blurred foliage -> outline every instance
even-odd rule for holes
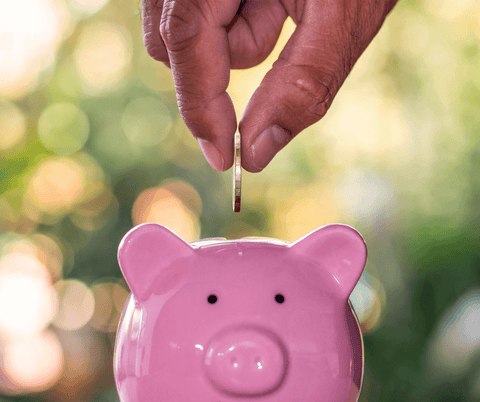
[[[326,118],[300,135],[261,174],[244,174],[242,213],[231,213],[230,172],[216,173],[209,167],[179,115],[170,70],[150,58],[143,49],[139,4],[110,0],[32,0],[31,11],[22,12],[13,3],[0,20],[8,35],[0,36],[0,47],[8,50],[12,60],[0,67],[0,273],[11,268],[6,257],[27,258],[32,267],[40,265],[48,274],[57,310],[38,324],[38,336],[48,336],[52,345],[61,344],[63,366],[40,384],[23,382],[7,371],[8,341],[1,339],[0,401],[117,401],[111,367],[114,327],[126,295],[116,257],[119,240],[133,225],[149,219],[166,225],[187,240],[212,237],[270,236],[292,241],[321,225],[337,221],[353,224],[365,237],[369,250],[365,280],[375,301],[361,318],[365,339],[365,377],[361,401],[405,401],[454,402],[480,400],[480,322],[473,319],[480,306],[467,295],[480,293],[480,6],[475,2],[404,0],[395,9],[342,88]],[[239,115],[295,27],[289,19],[273,55],[258,67],[244,71],[233,71],[229,90]],[[92,303],[80,310],[68,301],[66,289],[76,289]],[[80,361],[91,359],[93,349],[99,357],[93,366]],[[97,309],[108,304],[110,315],[103,317]],[[362,304],[352,295],[352,302],[360,311]],[[38,9],[44,12],[44,19],[37,18]]]

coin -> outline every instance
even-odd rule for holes
[[[233,175],[233,212],[240,212],[241,200],[241,176],[242,172],[241,163],[241,139],[240,134],[241,133],[237,132],[234,137],[234,152]]]

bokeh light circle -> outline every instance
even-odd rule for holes
[[[323,225],[336,221],[338,216],[338,208],[332,193],[327,186],[321,185],[310,185],[312,186],[296,187],[279,186],[271,190],[268,194],[268,198],[275,210],[274,219],[274,235],[278,238],[293,242],[305,235],[307,233]]]
[[[149,222],[158,223],[167,227],[186,241],[190,242],[198,239],[200,235],[200,224],[197,216],[185,204],[178,196],[164,188],[160,187],[145,189],[138,197],[134,204],[132,213],[134,223],[137,224]]]
[[[24,140],[26,133],[26,117],[20,108],[13,103],[6,100],[0,100],[0,150],[4,151],[13,148]]]
[[[129,294],[125,288],[117,283],[107,282],[99,283],[91,287],[95,298],[95,310],[90,325],[101,332],[115,332],[117,328],[120,317],[123,310],[123,306]]]
[[[84,193],[87,178],[84,167],[73,159],[63,157],[59,158],[52,158],[41,162],[31,177],[28,185],[25,197],[29,203],[40,211],[44,213],[56,216],[64,214],[70,210],[75,203],[79,202]]]
[[[61,329],[70,330],[75,330],[84,326],[92,318],[95,307],[95,300],[92,290],[84,283],[75,279],[57,281],[54,286],[58,294],[59,300],[59,307],[57,315],[53,321],[54,325]]]
[[[20,337],[9,342],[4,346],[3,361],[3,365],[5,373],[9,381],[14,385],[14,389],[23,392],[38,392],[47,389],[56,382],[62,373],[63,369],[63,352],[60,343],[55,335],[51,332],[46,332],[41,334],[28,337]]]
[[[70,9],[77,13],[79,17],[88,17],[96,13],[102,9],[105,5],[109,3],[109,0],[68,0],[67,3]]]
[[[36,258],[45,266],[49,273],[53,282],[55,282],[62,278],[64,258],[63,252],[58,240],[44,234],[37,233],[30,236],[36,247]]]
[[[118,283],[113,287],[112,294],[114,306],[116,308],[118,312],[122,313],[124,307],[129,295],[129,291],[125,287]]]
[[[132,40],[129,32],[115,25],[102,21],[86,25],[80,34],[74,54],[74,59],[77,72],[80,79],[83,91],[88,94],[95,96],[116,89],[126,74],[130,65],[132,54]]]
[[[0,16],[0,95],[12,98],[20,97],[33,90],[40,82],[42,72],[54,66],[56,52],[69,26],[68,12],[63,1],[49,0],[24,0],[22,1],[3,1]]]
[[[55,315],[57,307],[56,295],[50,283],[50,277],[45,267],[33,256],[17,252],[7,254],[0,259],[0,307],[0,335],[10,338],[14,338],[39,333],[51,322]]]
[[[461,378],[472,367],[480,349],[480,288],[472,288],[463,295],[445,311],[437,324],[429,343],[427,355],[427,361],[431,371],[431,378],[437,381],[445,381],[446,378]]]
[[[54,152],[59,155],[69,155],[81,149],[87,140],[89,135],[89,122],[85,113],[73,103],[56,103],[46,108],[40,116],[38,124],[38,130],[40,139],[46,148]]]
[[[169,191],[179,197],[182,201],[196,216],[200,216],[202,209],[202,201],[200,196],[196,189],[194,188],[188,183],[184,181],[176,179],[170,179],[172,180],[167,180],[161,183],[163,184],[160,186]]]
[[[122,116],[121,123],[127,137],[132,144],[148,147],[158,144],[169,132],[173,125],[173,119],[170,111],[166,104],[159,99],[154,97],[143,97],[132,100],[127,106]]]

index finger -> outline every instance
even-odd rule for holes
[[[160,32],[167,49],[172,70],[180,113],[191,132],[199,141],[200,146],[207,159],[214,169],[221,171],[228,169],[233,163],[233,138],[237,124],[233,104],[226,90],[228,85],[230,72],[229,49],[227,34],[225,28],[237,11],[239,2],[226,0],[165,0],[160,25]]]

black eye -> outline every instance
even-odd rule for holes
[[[276,294],[275,297],[275,301],[280,304],[284,302],[285,301],[285,297],[281,294]]]
[[[217,302],[217,300],[218,300],[216,295],[212,294],[208,296],[207,301],[211,304],[213,304]]]

